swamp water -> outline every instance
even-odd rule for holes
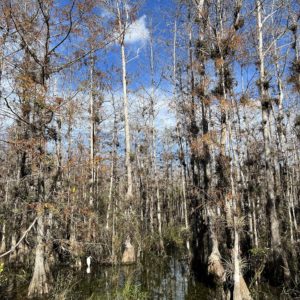
[[[173,256],[163,258],[156,256],[148,256],[141,264],[126,266],[96,266],[92,264],[91,273],[87,274],[85,269],[78,271],[73,270],[67,267],[61,267],[55,272],[52,295],[47,298],[45,297],[39,299],[76,300],[139,300],[195,300],[216,299],[214,291],[195,279],[191,273],[187,261]],[[7,277],[5,284],[1,283],[0,299],[15,300],[25,300],[29,283],[28,277],[24,271],[19,270]],[[269,290],[267,293],[261,292],[257,299],[289,299],[270,294]]]

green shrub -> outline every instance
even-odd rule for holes
[[[142,290],[140,285],[132,283],[131,279],[128,279],[125,284],[123,288],[116,293],[116,299],[129,300],[144,300],[149,299],[148,296],[147,292],[143,291]]]

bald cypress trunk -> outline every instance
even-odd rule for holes
[[[258,47],[257,47],[259,63],[259,72],[260,76],[259,83],[259,88],[261,104],[263,137],[264,141],[264,158],[265,162],[266,186],[266,207],[270,228],[270,245],[273,251],[273,256],[268,259],[273,262],[271,268],[275,270],[276,278],[275,280],[280,280],[282,269],[280,266],[281,262],[284,264],[284,276],[287,281],[290,276],[290,272],[285,253],[282,248],[281,238],[280,234],[279,223],[276,206],[275,191],[274,192],[275,184],[273,173],[273,161],[271,151],[270,115],[271,105],[268,89],[268,83],[265,74],[265,61],[263,43],[263,31],[262,8],[262,0],[256,0],[257,28]]]
[[[128,199],[132,198],[133,194],[132,166],[131,159],[131,149],[130,134],[129,117],[128,106],[127,83],[126,57],[125,50],[125,37],[127,22],[123,25],[121,10],[119,0],[117,2],[118,23],[119,27],[119,32],[121,36],[120,39],[121,54],[122,74],[123,98],[124,113],[125,133],[125,163],[127,170],[127,193],[126,195]],[[125,11],[127,9],[125,6]],[[126,20],[128,17],[126,15]],[[127,10],[126,14],[128,14]]]
[[[35,254],[35,258],[34,269],[31,281],[28,290],[28,297],[31,298],[44,295],[49,293],[50,289],[49,279],[48,275],[46,271],[47,269],[45,255],[45,248],[44,237],[45,233],[44,226],[44,220],[43,213],[41,213],[37,221],[37,232]]]
[[[130,212],[132,208],[131,204],[133,196],[133,180],[132,176],[131,147],[130,133],[129,116],[128,106],[127,83],[127,78],[125,44],[125,40],[126,28],[128,25],[128,8],[125,2],[122,2],[122,6],[125,11],[125,22],[123,21],[124,17],[121,12],[121,4],[119,0],[117,0],[117,14],[120,38],[119,42],[121,50],[122,79],[123,95],[124,118],[125,132],[125,160],[127,180],[127,188],[125,200],[126,202],[125,207],[125,211],[127,222],[130,222]],[[135,251],[134,247],[131,243],[130,233],[128,233],[126,239],[125,246],[125,250],[123,254],[122,261],[124,263],[133,263],[136,258],[133,254]]]

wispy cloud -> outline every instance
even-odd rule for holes
[[[140,43],[144,43],[148,40],[149,40],[150,35],[149,30],[146,25],[146,15],[144,15],[131,24],[129,26],[126,33],[125,37],[125,41],[127,44]]]

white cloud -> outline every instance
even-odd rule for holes
[[[159,132],[163,132],[166,128],[174,128],[176,124],[176,117],[170,106],[170,102],[172,101],[170,94],[161,90],[158,90],[155,96],[157,100],[156,107],[157,114],[155,123],[156,127],[156,128]]]
[[[146,15],[144,15],[131,24],[129,26],[126,33],[125,38],[125,42],[129,44],[136,43],[143,43],[147,41],[149,39],[150,35],[149,31],[146,25]]]

